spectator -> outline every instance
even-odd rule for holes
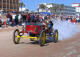
[[[26,22],[28,22],[30,17],[29,18],[29,14],[27,13],[25,14],[26,20]]]
[[[18,19],[19,26],[22,22],[22,18],[21,20],[22,17],[21,14],[19,14]]]
[[[31,13],[30,16],[30,20],[33,21],[35,20],[35,17],[33,13]]]
[[[15,18],[16,14],[12,14],[12,23],[14,26],[15,22]]]
[[[0,18],[0,27],[2,27],[2,18]]]
[[[24,22],[26,21],[26,18],[24,14],[22,14],[23,23]]]
[[[16,15],[15,18],[15,24],[18,25],[18,16],[20,15]]]
[[[35,16],[36,21],[40,21],[39,18],[40,20],[39,15],[37,12]]]

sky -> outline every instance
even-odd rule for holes
[[[71,3],[80,3],[80,0],[20,0],[23,1],[24,5],[25,3],[26,8],[30,9],[28,10],[36,11],[37,8],[39,4],[44,3],[53,3],[62,4],[70,6],[73,4]]]

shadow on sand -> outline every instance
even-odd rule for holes
[[[39,41],[31,41],[27,43],[25,42],[21,42],[18,44],[28,44],[31,45],[29,44],[34,45],[39,45]],[[48,46],[50,42],[51,43],[54,43],[54,39],[52,38],[47,38],[46,40],[46,44],[43,46]],[[58,42],[59,42],[59,41],[58,40]]]

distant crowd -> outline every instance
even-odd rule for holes
[[[15,26],[20,25],[24,22],[40,22],[44,20],[45,19],[50,19],[50,15],[47,15],[43,16],[38,13],[29,13],[17,14],[13,13],[9,13],[6,15],[7,19],[8,20],[4,21],[2,20],[4,19],[0,18],[0,28],[2,25],[11,26]]]
[[[7,27],[9,26],[13,26],[22,25],[23,22],[41,22],[48,19],[55,19],[66,20],[70,22],[74,22],[72,23],[76,22],[80,22],[80,18],[76,19],[76,18],[69,17],[63,18],[64,17],[57,18],[57,15],[55,18],[54,15],[49,15],[47,14],[43,15],[38,13],[34,13],[32,12],[30,13],[24,13],[20,14],[12,13],[7,13],[6,17],[7,19],[5,22],[0,16],[0,27],[4,26],[3,25]]]

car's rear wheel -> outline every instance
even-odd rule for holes
[[[54,43],[58,42],[58,30],[54,30],[56,31],[53,33],[55,33],[54,38]]]

